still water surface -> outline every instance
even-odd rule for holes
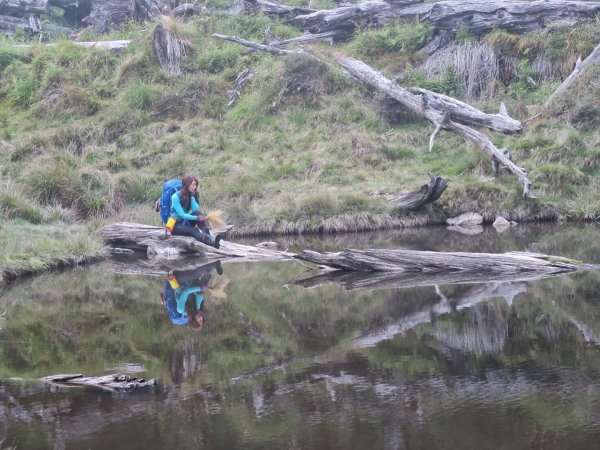
[[[205,327],[199,332],[187,324],[176,325],[160,298],[168,294],[167,269],[155,274],[129,275],[142,264],[106,263],[23,281],[0,297],[0,449],[47,449],[343,448],[427,449],[592,449],[600,447],[600,270],[529,281],[488,282],[475,284],[429,285],[405,280],[381,289],[357,289],[358,284],[312,279],[316,274],[297,262],[222,264],[222,275],[213,267],[196,270],[204,297]],[[490,227],[474,237],[439,228],[323,238],[279,239],[282,248],[328,250],[383,247],[446,251],[531,251],[566,256],[590,263],[600,263],[600,226],[520,226],[500,234]],[[161,380],[157,389],[140,392],[112,394],[74,388],[54,388],[34,380],[55,373],[109,374],[117,372]]]

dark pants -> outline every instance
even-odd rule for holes
[[[204,233],[194,226],[176,223],[171,235],[175,235],[194,237],[196,240],[205,244],[213,246],[214,244],[214,240],[210,234]]]

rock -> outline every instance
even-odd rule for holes
[[[458,217],[446,219],[446,224],[459,227],[467,227],[477,225],[481,225],[483,222],[483,218],[480,214],[473,212],[470,212],[459,215]]]
[[[508,220],[501,216],[500,216],[498,217],[497,217],[493,224],[494,228],[499,232],[502,232],[511,227],[511,222],[508,221]]]

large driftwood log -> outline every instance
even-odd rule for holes
[[[61,374],[44,377],[40,380],[46,383],[57,386],[90,388],[112,393],[117,392],[128,392],[145,388],[156,386],[157,380],[153,379],[147,380],[120,374],[116,374],[101,376],[96,376],[86,377],[81,374]]]
[[[401,197],[394,202],[399,210],[404,212],[415,211],[427,204],[432,203],[439,199],[448,186],[446,181],[441,177],[429,174],[430,180],[429,184],[422,185],[420,189],[409,193]]]
[[[459,273],[518,276],[534,273],[553,275],[572,272],[587,267],[565,258],[541,254],[514,252],[502,254],[458,252],[440,252],[386,249],[376,249],[360,250],[348,249],[341,252],[331,253],[322,253],[306,250],[298,254],[295,258],[338,269],[368,272],[377,271],[403,273],[420,272],[431,274],[446,272]]]
[[[216,249],[191,238],[180,236],[172,236],[167,239],[164,238],[164,228],[133,223],[113,223],[102,228],[99,232],[100,237],[109,245],[113,247],[128,249],[145,253],[151,257],[176,258],[183,254],[195,254],[208,259],[218,259],[233,258],[243,260],[275,260],[290,259],[294,254],[263,248],[249,246],[221,240],[220,248]]]

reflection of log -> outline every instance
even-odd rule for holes
[[[492,298],[504,297],[509,305],[517,295],[527,291],[526,285],[522,283],[517,283],[509,282],[507,283],[491,283],[480,288],[466,296],[453,300],[451,304],[445,301],[432,306],[428,306],[422,310],[403,317],[397,322],[375,331],[372,331],[355,339],[352,345],[352,349],[373,347],[383,341],[390,339],[399,334],[403,334],[419,325],[431,322],[433,315],[440,315],[449,313],[472,307],[477,304]]]
[[[148,380],[140,379],[126,375],[116,374],[93,377],[85,377],[81,374],[62,374],[58,375],[48,376],[41,379],[43,381],[50,384],[67,387],[69,386],[98,389],[103,391],[112,392],[126,392],[155,386],[158,382],[154,379]]]
[[[441,177],[429,174],[430,180],[429,184],[422,185],[420,189],[407,194],[396,200],[398,208],[402,211],[415,211],[427,204],[435,202],[440,197],[447,187],[447,182]]]
[[[436,273],[422,272],[401,273],[397,272],[363,272],[338,270],[323,273],[313,277],[301,279],[293,283],[308,288],[313,288],[330,284],[337,284],[343,286],[347,291],[362,290],[391,289],[408,288],[438,285],[465,284],[496,283],[521,281],[530,281],[545,278],[554,274],[534,272],[527,272],[517,275],[510,273],[503,274],[495,273],[476,273],[459,271],[455,272],[440,272]]]
[[[298,254],[295,258],[339,269],[368,272],[373,271],[404,272],[420,272],[431,274],[447,272],[455,274],[459,273],[475,275],[509,275],[556,274],[572,272],[581,268],[573,261],[559,257],[533,253],[525,253],[515,252],[500,254],[456,252],[440,252],[386,249],[376,249],[358,250],[348,249],[341,252],[333,253],[322,253],[306,250]]]
[[[289,253],[239,244],[222,240],[220,249],[216,249],[191,238],[180,236],[172,236],[168,239],[164,239],[164,228],[160,227],[131,223],[113,223],[102,228],[99,232],[101,238],[108,244],[117,248],[126,248],[145,253],[153,257],[175,258],[182,254],[194,254],[202,256],[208,259],[218,259],[233,258],[247,260],[273,260],[290,259],[293,255]]]

